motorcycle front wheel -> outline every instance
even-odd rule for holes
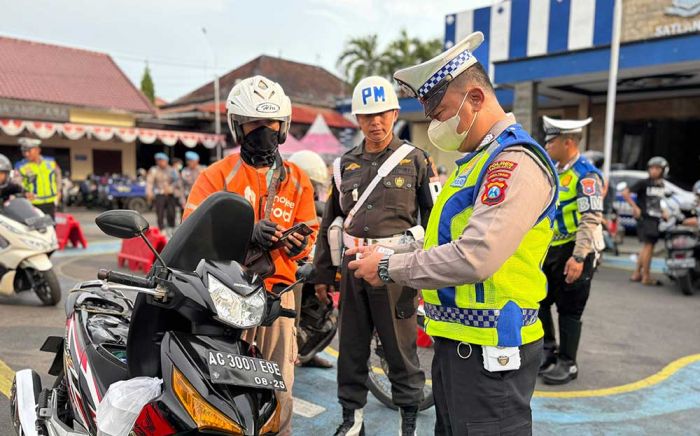
[[[35,285],[34,291],[45,306],[55,306],[61,301],[61,290],[59,281],[53,269],[45,271],[35,271],[34,279]]]

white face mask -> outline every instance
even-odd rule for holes
[[[457,130],[461,120],[459,114],[469,93],[464,96],[462,103],[454,116],[445,121],[440,121],[436,119],[432,120],[429,126],[427,133],[430,140],[436,147],[444,151],[457,151],[463,142],[467,137],[477,118],[479,112],[476,112],[468,129],[462,133],[458,133]]]

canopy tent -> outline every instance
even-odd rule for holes
[[[199,144],[207,148],[214,148],[218,144],[225,145],[225,136],[182,131],[176,131],[130,127],[116,127],[80,124],[10,119],[0,119],[0,131],[10,136],[17,136],[26,132],[31,133],[42,139],[47,139],[55,135],[60,134],[67,139],[76,140],[86,137],[100,141],[119,140],[126,142],[132,142],[137,139],[143,144],[151,144],[158,140],[168,146],[173,146],[179,141],[187,147],[192,148]]]
[[[319,113],[305,136],[301,140],[300,142],[304,148],[323,155],[331,155],[338,156],[346,151],[344,147],[339,140],[335,137],[323,118]]]

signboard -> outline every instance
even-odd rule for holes
[[[25,119],[47,121],[69,121],[69,112],[67,107],[63,106],[52,105],[30,102],[7,100],[0,100],[0,118],[8,118]]]

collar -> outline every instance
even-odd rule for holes
[[[504,118],[496,122],[489,130],[475,150],[464,155],[465,156],[456,161],[457,165],[461,165],[471,159],[472,156],[481,151],[489,145],[504,132],[507,128],[516,123],[515,115],[509,111]]]
[[[569,161],[562,167],[560,167],[560,163],[559,165],[558,161],[555,167],[558,173],[560,174],[566,171],[572,167],[580,158],[581,157],[580,153],[576,152],[578,153]]]
[[[388,149],[394,151],[398,149],[402,145],[404,141],[400,139],[394,134],[392,139],[385,149],[376,154],[382,153]],[[361,143],[354,148],[348,152],[348,154],[358,156],[362,156],[365,152],[364,148],[365,144],[364,138]]]

